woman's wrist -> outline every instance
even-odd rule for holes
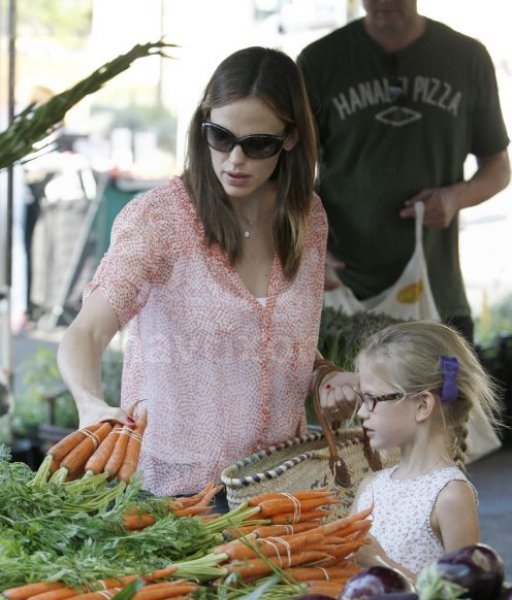
[[[334,374],[342,371],[341,367],[332,361],[324,358],[318,353],[314,363],[310,389],[311,393],[318,394],[321,386],[328,375],[334,375]]]

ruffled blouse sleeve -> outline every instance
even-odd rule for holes
[[[102,259],[92,280],[85,288],[83,297],[85,301],[92,292],[98,288],[116,312],[121,329],[142,309],[146,302],[152,286],[168,279],[172,269],[172,223],[168,217],[163,193],[157,188],[133,200],[123,208],[116,218],[112,229],[110,246]]]

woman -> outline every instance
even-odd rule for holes
[[[184,174],[130,202],[116,220],[109,249],[84,294],[84,304],[59,346],[58,361],[63,378],[77,402],[81,427],[107,418],[129,423],[132,402],[147,409],[148,422],[139,463],[145,489],[157,495],[193,494],[210,481],[218,481],[223,468],[241,457],[302,432],[305,426],[305,399],[310,388],[322,305],[327,222],[319,198],[313,193],[316,156],[314,127],[300,73],[291,58],[276,50],[254,47],[237,51],[222,62],[215,71],[191,120]],[[120,410],[103,402],[100,369],[102,353],[117,331],[129,324],[129,336],[125,352]]]

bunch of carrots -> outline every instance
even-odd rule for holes
[[[147,425],[147,412],[143,410],[133,426],[103,421],[74,431],[52,446],[47,452],[46,456],[38,470],[38,481],[49,479],[55,482],[71,481],[80,477],[89,477],[95,475],[100,475],[109,480],[116,479],[120,482],[129,483],[137,469],[140,453],[142,437]]]
[[[251,586],[273,574],[279,574],[281,582],[296,591],[298,587],[306,593],[337,597],[350,577],[360,570],[353,558],[354,553],[366,543],[368,531],[371,525],[371,508],[340,519],[325,519],[340,500],[327,489],[309,490],[293,493],[267,493],[256,497],[224,515],[215,515],[204,509],[217,487],[209,483],[205,489],[194,497],[169,499],[179,511],[196,506],[192,516],[200,519],[209,530],[222,530],[224,542],[208,550],[204,555],[169,564],[150,573],[124,574],[112,580],[102,580],[86,589],[77,589],[58,582],[33,583],[5,590],[1,594],[8,600],[106,600],[136,581],[140,581],[142,586],[135,594],[135,600],[162,600],[166,598],[191,598],[199,588],[211,590],[212,598],[217,597],[216,590],[224,586],[229,590],[234,586]]]
[[[199,492],[191,496],[183,497],[172,497],[164,500],[165,507],[177,517],[201,517],[204,522],[219,516],[212,512],[212,507],[211,502],[217,493],[223,489],[223,485],[214,485],[211,481]],[[142,508],[132,507],[123,515],[123,526],[128,531],[134,531],[143,529],[154,524],[158,518],[153,512],[147,510],[147,505]],[[158,506],[162,505],[161,499],[158,499]]]
[[[9,600],[108,600],[113,597],[134,582],[139,581],[135,575],[116,579],[98,581],[96,589],[88,588],[76,589],[57,582],[44,582],[29,584],[3,591],[2,595]],[[183,600],[191,598],[190,594],[198,589],[199,584],[190,580],[177,579],[167,581],[155,582],[140,580],[140,590],[134,590],[132,600],[163,600],[170,598],[177,600]]]
[[[212,551],[225,575],[234,574],[240,583],[250,583],[278,571],[285,579],[304,584],[309,592],[337,597],[348,579],[360,569],[350,557],[366,542],[366,534],[371,526],[370,509],[332,522],[329,518],[332,508],[341,501],[327,489],[299,491],[293,494],[281,493],[267,493],[254,497],[236,509],[249,524],[224,528],[222,533],[228,541]],[[210,482],[200,493],[189,498],[171,498],[167,506],[179,516],[197,516],[214,529],[216,519],[209,505],[211,498],[220,490]],[[156,517],[147,512],[133,509],[124,517],[124,527],[129,530],[141,529],[156,523]]]
[[[284,579],[305,584],[309,593],[337,597],[350,577],[360,570],[351,557],[366,541],[366,535],[371,525],[371,508],[341,519],[325,522],[325,518],[339,499],[327,490],[309,490],[292,494],[282,493],[268,493],[252,498],[247,504],[257,509],[256,515],[267,519],[268,524],[243,527],[226,531],[235,538],[213,551],[227,557],[225,566],[228,572],[236,574],[241,582],[249,582],[269,574],[276,570],[280,572]]]

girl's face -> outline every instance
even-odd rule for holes
[[[264,191],[277,165],[281,152],[290,150],[296,143],[292,135],[285,139],[282,149],[269,158],[249,158],[244,152],[241,145],[237,144],[228,152],[223,152],[210,147],[210,154],[214,171],[229,198],[236,201],[246,199]],[[212,109],[208,121],[214,124],[219,125],[239,139],[249,135],[262,134],[281,136],[285,129],[285,124],[274,112],[269,106],[259,99],[248,97],[217,108]]]
[[[412,441],[417,430],[416,419],[416,402],[409,396],[392,399],[387,395],[401,394],[401,390],[391,385],[375,375],[370,366],[362,363],[359,370],[360,380],[360,390],[362,394],[367,394],[377,400],[372,410],[362,402],[357,413],[368,436],[371,446],[376,449],[384,449],[404,445]]]

